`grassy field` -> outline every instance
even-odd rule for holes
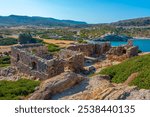
[[[0,81],[0,100],[17,100],[22,99],[26,96],[33,92],[34,92],[35,87],[37,87],[38,86],[40,82],[38,81],[29,80],[25,79],[21,79],[17,81]]]
[[[112,80],[112,82],[118,83],[122,83],[126,81],[131,74],[134,73],[138,72],[139,74],[130,84],[130,85],[134,85],[140,87],[138,88],[150,89],[150,54],[147,55],[139,56],[129,59],[122,63],[121,64],[112,66],[102,70],[100,73],[101,74],[106,74],[111,76]]]

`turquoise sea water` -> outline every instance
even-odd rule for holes
[[[134,39],[133,42],[134,45],[139,46],[139,49],[144,52],[150,52],[150,39]],[[127,42],[111,42],[112,46],[117,46],[125,44],[127,44]]]

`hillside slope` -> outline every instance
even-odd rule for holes
[[[112,25],[119,26],[150,26],[150,17],[147,17],[143,18],[138,18],[126,20],[122,20],[117,22],[111,23]]]
[[[9,15],[11,16],[0,16],[0,26],[13,26],[28,25],[43,26],[72,26],[82,24],[86,24],[86,22],[75,21],[69,20],[60,20],[52,18],[37,17],[21,16],[13,15]]]
[[[129,77],[130,76],[134,73],[138,73],[138,75],[131,83],[130,81],[130,85],[134,85],[140,87],[138,88],[150,89],[150,54],[147,55],[139,56],[129,59],[122,63],[118,65],[112,66],[102,70],[100,73],[101,74],[106,74],[110,76],[111,77],[111,81],[117,83],[122,83],[126,81]]]

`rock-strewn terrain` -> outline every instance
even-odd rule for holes
[[[125,100],[140,99],[148,99],[146,100],[150,99],[150,90],[147,90],[143,89],[139,90],[136,86],[129,86],[121,84],[117,84],[111,83],[108,79],[110,78],[107,76],[97,76],[90,79],[86,79],[76,86],[71,89],[65,91],[59,94],[55,95],[54,95],[52,99],[72,100]],[[75,90],[78,91],[78,92],[73,91]],[[68,96],[65,96],[66,95]]]
[[[59,99],[64,100],[136,100],[134,99],[141,100],[149,100],[150,98],[150,90],[140,89],[138,87],[134,86],[128,86],[129,82],[136,77],[134,77],[138,73],[131,74],[131,75],[127,80],[126,82],[118,84],[112,83],[110,81],[110,77],[108,76],[95,76],[91,78],[88,78],[80,75],[73,72],[68,71],[49,79],[42,82],[39,88],[37,88],[35,92],[29,96],[29,99],[33,100],[37,100],[50,99],[55,100]],[[21,76],[21,74],[18,74],[16,70],[14,68],[8,67],[9,68],[1,69],[0,72],[0,80],[18,80]],[[30,78],[32,78],[31,75]]]

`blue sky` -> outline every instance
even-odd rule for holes
[[[120,20],[133,18],[150,16],[150,0],[0,0],[0,15],[6,16],[12,14],[21,15],[36,16],[51,17],[59,19],[67,19],[74,20],[85,21],[89,23],[103,23],[112,22]]]

